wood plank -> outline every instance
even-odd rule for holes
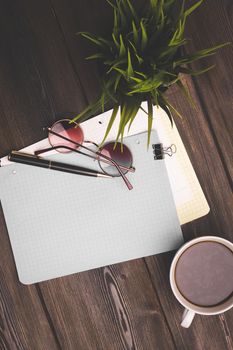
[[[233,241],[232,226],[233,221],[232,204],[232,195],[230,185],[213,136],[209,127],[208,123],[204,117],[195,88],[190,78],[184,80],[197,103],[198,108],[197,112],[190,107],[182,96],[177,88],[174,88],[169,91],[168,98],[181,113],[184,116],[182,121],[176,118],[179,130],[193,165],[196,171],[210,206],[210,213],[205,217],[183,226],[183,230],[184,236],[187,241],[198,236],[209,235],[218,235]],[[167,320],[169,326],[172,331],[177,348],[182,349],[186,349],[188,344],[192,344],[192,349],[207,349],[205,348],[217,349],[221,348],[232,349],[233,339],[229,331],[233,322],[233,309],[222,316],[205,317],[197,316],[192,326],[188,331],[183,329],[179,325],[182,313],[182,309],[173,296],[169,284],[168,274],[173,254],[168,255],[164,254],[155,257],[146,259],[151,276],[153,282],[165,314],[168,315]]]
[[[0,56],[0,71],[1,89],[0,104],[1,108],[0,115],[0,156],[5,155],[12,148],[18,149],[47,136],[41,128],[50,124],[56,119],[67,114],[76,114],[84,108],[84,101],[79,82],[73,71],[63,40],[51,8],[43,2],[39,6],[28,1],[22,2],[6,2],[1,11]]]
[[[208,122],[211,131],[214,136],[214,140],[219,151],[224,165],[230,181],[232,181],[233,175],[233,163],[232,159],[233,141],[233,120],[232,116],[233,96],[233,63],[232,59],[233,53],[233,44],[222,49],[214,56],[209,57],[203,62],[198,62],[192,65],[198,69],[214,64],[217,66],[208,73],[193,79],[199,99],[204,113],[204,117]],[[187,26],[187,34],[192,40],[188,46],[188,51],[190,52],[213,46],[225,42],[233,42],[233,4],[231,0],[208,0],[203,2],[200,8],[191,16]]]
[[[52,350],[59,349],[57,338],[49,319],[47,319],[46,311],[43,306],[38,295],[36,285],[27,287],[19,283],[15,267],[2,211],[0,207],[0,245],[1,249],[0,270],[0,349],[4,350],[33,349],[43,350],[47,348]]]
[[[69,0],[69,7],[66,0],[52,0],[54,14],[56,17],[68,51],[74,70],[79,77],[86,99],[86,106],[100,96],[101,90],[101,85],[98,71],[98,65],[96,61],[87,61],[85,58],[94,53],[95,47],[87,40],[76,34],[83,31],[94,33],[101,36],[107,33],[111,36],[112,25],[113,21],[113,14],[111,6],[107,2],[106,0],[99,0],[98,2],[94,0],[83,1]],[[138,0],[134,2],[139,9],[145,4],[145,0]],[[109,106],[110,109],[113,106]]]
[[[168,254],[146,259],[148,270],[142,260],[138,260],[42,283],[37,288],[20,286],[17,281],[5,227],[2,221],[1,226],[1,243],[6,255],[1,264],[1,306],[4,316],[0,324],[1,341],[0,346],[11,349],[18,348],[34,348],[97,349],[172,349],[176,347],[180,349],[232,349],[232,338],[230,331],[233,318],[231,311],[222,316],[204,318],[198,316],[189,332],[180,328],[179,322],[182,309],[171,295],[168,283],[168,271],[172,255]],[[74,35],[76,31],[99,27],[101,31],[108,26],[102,19],[106,6],[104,1],[99,2],[91,1],[85,2],[71,1],[53,0],[53,8],[47,2],[33,3],[26,0],[20,3],[6,3],[0,15],[1,36],[0,77],[3,88],[0,98],[1,107],[0,118],[0,143],[2,155],[14,146],[20,148],[43,137],[41,127],[51,122],[65,112],[79,112],[99,91],[95,66],[88,66],[84,59],[89,49],[81,39],[78,42]],[[227,157],[221,164],[221,158],[225,145],[216,145],[216,139],[220,140],[217,130],[220,125],[216,120],[204,119],[203,113],[197,114],[187,108],[187,104],[176,91],[171,91],[176,105],[182,108],[187,119],[179,123],[179,128],[188,150],[192,161],[211,205],[211,215],[185,226],[184,231],[186,240],[206,233],[220,234],[228,239],[232,239],[232,218],[229,180],[226,176],[224,166],[230,164]],[[228,127],[221,129],[221,136],[226,136],[226,143],[229,147],[229,137],[223,130],[230,129],[229,122],[224,120]],[[211,105],[207,102],[206,108],[202,102],[201,106],[204,111],[208,108],[211,116]],[[46,346],[38,337],[50,342]],[[195,92],[192,82],[188,81],[191,89]],[[211,149],[212,154],[206,153],[206,149]],[[35,333],[35,338],[28,338]]]
[[[126,349],[174,349],[173,339],[157,301],[150,279],[142,259],[115,265],[46,282],[40,284],[45,301],[58,333],[59,340],[64,349],[109,349],[113,350]]]
[[[22,3],[16,3],[7,2],[1,7],[0,20],[1,31],[0,36],[0,45],[1,49],[0,64],[1,93],[0,100],[1,109],[0,114],[0,150],[1,156],[6,154],[10,149],[23,147],[45,136],[42,132],[42,127],[52,122],[58,115],[68,111],[73,111],[77,112],[82,109],[83,98],[79,93],[77,78],[73,76],[73,71],[55,20],[51,8],[47,8],[47,17],[40,16],[40,26],[46,26],[46,19],[55,24],[51,27],[47,26],[47,30],[51,30],[48,43],[46,35],[37,38],[32,27],[30,13],[25,11],[27,7],[23,8]],[[37,286],[26,287],[19,283],[13,260],[2,211],[0,216],[1,248],[0,275],[0,303],[1,307],[0,328],[0,349],[55,349],[60,348],[53,325],[41,296],[40,291]],[[62,61],[55,58],[63,56]]]
[[[52,12],[51,8],[47,7],[47,17],[40,16],[41,23],[37,27],[44,26],[45,31],[50,30],[50,36],[37,36],[33,31],[30,14],[27,7],[23,8],[23,3],[7,2],[1,7],[0,20],[1,31],[0,36],[0,46],[1,50],[0,65],[1,94],[0,99],[1,110],[0,115],[0,156],[5,155],[12,148],[18,149],[46,136],[42,133],[42,127],[49,124],[62,113],[73,111],[77,112],[83,108],[83,99],[79,92],[79,83],[73,72],[64,44]],[[56,349],[60,347],[56,334],[39,289],[35,286],[27,287],[20,284],[16,272],[2,212],[1,211],[0,220],[1,243],[0,280],[0,349]],[[46,28],[46,20],[56,25]],[[56,58],[62,56],[62,61]]]
[[[169,92],[170,98],[185,117],[182,121],[178,120],[178,127],[190,156],[211,208],[210,215],[187,225],[183,229],[186,241],[204,234],[214,234],[222,236],[233,241],[232,228],[233,219],[232,212],[232,194],[229,179],[225,172],[227,168],[230,174],[232,170],[231,152],[232,146],[232,121],[230,117],[232,101],[232,82],[231,78],[232,64],[231,55],[232,49],[227,48],[209,60],[208,65],[216,62],[217,66],[214,70],[194,80],[194,84],[190,79],[186,80],[191,92],[196,98],[199,108],[197,114],[190,109],[178,90],[174,89]],[[189,343],[192,349],[217,349],[221,348],[228,349],[233,349],[233,342],[231,328],[233,321],[233,310],[228,311],[225,315],[208,317],[197,316],[192,326],[188,331],[181,328],[179,322],[183,311],[173,296],[169,286],[168,274],[173,254],[169,255],[161,255],[155,258],[146,259],[149,269],[165,313],[169,315],[167,319],[173,334],[176,345],[179,349],[187,349]],[[229,2],[215,1],[205,1],[203,10],[199,9],[190,19],[188,33],[194,40],[189,51],[200,49],[223,41],[232,40],[233,34],[229,21],[231,11]],[[167,296],[164,290],[170,291]],[[226,7],[229,11],[226,16]]]
[[[105,0],[98,1],[98,4],[95,0],[81,1],[69,0],[69,7],[65,0],[52,0],[54,14],[56,17],[68,51],[73,65],[74,70],[78,75],[82,85],[84,94],[86,98],[86,105],[99,96],[101,89],[99,80],[98,67],[96,61],[87,61],[86,57],[93,53],[94,47],[86,40],[79,35],[75,35],[82,31],[89,31],[97,34],[102,35],[107,28],[111,27],[112,17],[112,12],[110,7]]]

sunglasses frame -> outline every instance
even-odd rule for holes
[[[108,162],[109,164],[109,162],[114,166],[115,166],[120,175],[123,179],[125,183],[129,190],[133,189],[132,185],[123,172],[122,169],[133,172],[135,171],[135,168],[131,167],[132,168],[127,168],[119,165],[116,161],[98,151],[94,151],[88,147],[82,144],[72,140],[53,131],[52,129],[55,124],[62,121],[68,121],[70,124],[71,122],[69,119],[61,119],[53,124],[52,127],[48,127],[44,128],[49,132],[47,133],[52,134],[62,139],[72,143],[79,147],[80,147],[98,156],[97,159],[102,158]],[[66,146],[53,146],[49,138],[48,136],[48,138],[50,143],[52,147],[40,150],[35,151],[34,154],[37,155],[47,152],[54,149],[56,150],[59,148],[63,148],[68,149],[77,153],[96,159],[96,157],[94,157],[79,150]],[[90,143],[98,147],[99,147],[97,144],[91,141],[82,141],[85,142]],[[77,125],[81,130],[83,133],[83,131],[80,125],[75,122],[72,122],[73,123]]]

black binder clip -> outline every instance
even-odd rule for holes
[[[171,156],[176,153],[177,149],[175,144],[172,144],[168,147],[163,147],[163,144],[161,143],[157,144],[152,144],[153,151],[154,157],[155,160],[159,160],[164,159],[165,155]]]

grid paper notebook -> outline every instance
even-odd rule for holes
[[[119,262],[146,256],[178,248],[182,244],[183,240],[164,160],[154,160],[151,144],[146,152],[147,132],[124,138],[124,143],[129,147],[133,155],[133,163],[137,172],[126,175],[135,187],[129,192],[121,178],[108,179],[104,178],[93,178],[59,172],[16,163],[5,167],[0,168],[0,198],[8,230],[20,281],[25,284],[29,284]],[[77,154],[51,155],[51,159],[96,168],[98,164],[86,157],[81,156],[77,158]],[[159,143],[157,133],[153,131],[151,137],[151,143]]]
[[[167,169],[172,191],[174,198],[179,219],[181,225],[206,215],[210,209],[197,177],[191,163],[174,121],[172,129],[169,120],[165,112],[160,108],[154,107],[153,129],[157,131],[160,139],[166,147],[173,143],[177,146],[177,151],[174,157],[165,157],[165,162]],[[82,125],[86,139],[93,140],[100,143],[104,136],[107,125],[111,116],[112,110],[109,110],[93,118],[86,121]],[[146,131],[148,127],[148,122],[145,113],[140,109],[129,131],[125,131],[127,136],[134,135]],[[25,148],[24,149],[25,152],[32,153],[36,150],[49,147],[50,145],[47,138]],[[108,136],[107,140],[115,140],[120,120],[120,112],[118,112],[115,122],[112,127]],[[5,166],[12,163],[6,157],[0,158],[1,166]],[[148,105],[142,102],[142,107],[146,110]]]

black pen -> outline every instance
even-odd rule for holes
[[[112,176],[90,169],[74,165],[57,162],[42,158],[34,155],[21,152],[17,151],[10,151],[12,152],[8,155],[8,159],[13,162],[16,162],[24,164],[29,165],[60,171],[70,173],[87,176],[98,177],[112,178]]]

